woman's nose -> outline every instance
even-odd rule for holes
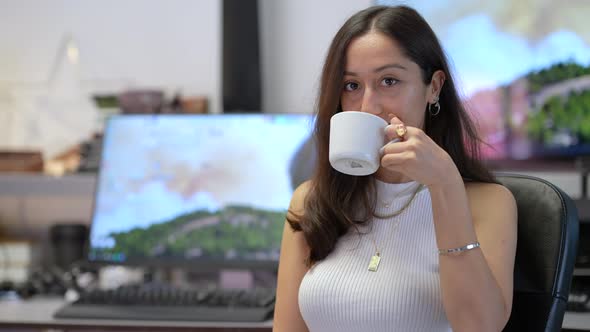
[[[382,111],[378,101],[378,97],[375,92],[371,89],[365,89],[362,100],[361,108],[360,111],[375,114],[380,114]]]

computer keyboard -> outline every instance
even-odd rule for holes
[[[122,286],[114,290],[95,290],[81,294],[78,300],[61,308],[54,314],[55,318],[154,320],[206,321],[249,322],[263,321],[271,318],[274,311],[275,295],[275,288],[235,289],[182,289],[164,285],[145,285]]]

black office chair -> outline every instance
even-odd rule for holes
[[[514,194],[518,209],[518,238],[514,276],[514,293],[511,317],[504,331],[560,331],[566,307],[575,261],[578,242],[579,224],[576,207],[568,195],[552,184],[542,179],[523,175],[498,173],[496,178]]]

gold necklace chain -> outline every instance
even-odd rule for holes
[[[397,198],[400,197],[408,192],[407,188],[403,190],[402,190],[396,194],[395,194],[393,198],[391,198],[387,201],[385,201],[382,199],[378,197],[378,199],[383,207],[387,208],[391,208],[390,207]]]
[[[389,215],[380,215],[373,213],[374,217],[381,219],[386,219],[395,217],[399,215],[405,211],[411,204],[419,191],[422,189],[423,185],[421,183],[417,188],[412,194],[411,198],[407,201],[401,209]],[[370,235],[375,248],[375,255],[372,256],[368,267],[368,270],[372,272],[376,272],[378,268],[381,258],[380,251],[377,245],[376,240],[372,232],[369,232]],[[397,228],[400,222],[399,218],[395,223],[391,232],[393,233]]]
[[[404,212],[404,210],[408,208],[419,191],[422,189],[423,185],[421,183],[414,192],[413,192],[411,197],[400,210],[396,211],[391,214],[387,215],[383,215],[373,212],[373,216],[379,219],[388,219],[396,216],[399,215]],[[396,199],[398,195],[397,195],[393,198]],[[388,205],[385,206],[388,207]]]

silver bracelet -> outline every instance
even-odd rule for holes
[[[445,249],[439,249],[438,251],[439,255],[447,255],[458,254],[462,252],[471,250],[480,247],[480,244],[477,240],[476,242],[470,243],[464,246],[455,248]]]

